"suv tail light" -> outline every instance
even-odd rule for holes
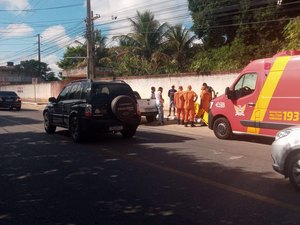
[[[87,117],[91,117],[92,115],[92,105],[90,104],[86,104],[85,109],[85,116]]]

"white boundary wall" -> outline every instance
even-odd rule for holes
[[[186,90],[188,85],[191,85],[193,89],[199,96],[202,83],[206,82],[208,85],[213,87],[215,91],[219,93],[218,96],[224,93],[226,87],[230,86],[237,77],[238,75],[236,72],[231,74],[213,75],[207,75],[209,76],[204,75],[182,76],[175,76],[155,78],[145,78],[141,79],[137,78],[133,79],[129,78],[122,79],[125,81],[131,86],[133,90],[138,91],[142,98],[150,98],[151,88],[153,85],[157,89],[162,86],[163,90],[163,97],[168,104],[168,98],[167,94],[172,85],[175,85],[175,89],[178,89],[178,85],[182,85],[184,90]]]
[[[49,96],[51,96],[52,91],[51,88],[51,83],[42,83],[40,84],[24,84],[16,85],[0,86],[0,90],[7,91],[15,91],[21,98],[22,99],[26,99],[43,101],[48,100]]]
[[[224,93],[226,87],[230,86],[235,79],[237,78],[238,74],[236,73],[229,73],[231,74],[208,75],[184,75],[161,77],[136,77],[119,77],[126,82],[131,86],[133,90],[138,91],[142,98],[150,98],[150,90],[153,85],[157,89],[159,87],[163,87],[163,96],[167,103],[169,103],[167,93],[173,84],[177,90],[179,85],[183,86],[185,91],[188,85],[192,85],[192,88],[199,96],[201,87],[203,82],[205,82],[210,86],[212,86],[215,90],[220,95]],[[42,83],[40,84],[14,85],[4,86],[0,86],[0,90],[8,90],[17,92],[19,96],[23,99],[29,99],[43,101],[47,101],[49,97],[53,96],[53,93],[59,93],[51,89],[55,87],[49,83]]]

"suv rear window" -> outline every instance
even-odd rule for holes
[[[112,99],[114,98],[121,95],[125,95],[129,96],[134,99],[135,99],[135,97],[132,90],[129,85],[124,84],[112,83],[106,83],[108,84],[102,83],[94,83],[92,87],[92,96],[95,95],[105,95],[110,96],[108,97]]]

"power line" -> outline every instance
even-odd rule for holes
[[[167,6],[165,5],[175,1],[166,0],[159,3],[154,3],[138,4],[134,6],[125,8],[113,13],[120,18],[120,15],[125,15],[134,11],[139,7],[152,8],[153,12],[151,11],[156,17],[158,16],[164,20],[170,22],[182,22],[183,20],[187,20],[191,18],[187,10],[187,4],[178,4],[175,6]],[[212,12],[214,16],[218,16],[221,23],[229,23],[210,27],[210,29],[216,29],[233,26],[240,26],[264,23],[272,23],[280,21],[285,21],[293,18],[283,18],[256,22],[254,21],[242,23],[233,23],[231,17],[242,12],[238,7],[238,4],[224,6],[222,10],[216,9]],[[128,29],[132,27],[127,18],[135,18],[135,15],[130,15],[126,18],[118,19],[113,21],[107,19],[101,22],[101,25],[96,25],[96,27],[101,28],[101,32],[110,32],[111,35],[119,35],[121,29]],[[57,36],[56,42],[66,42],[61,46],[66,47],[74,41],[67,39],[74,35],[79,35],[84,36],[85,28],[81,26],[76,28],[69,26],[67,26],[68,30],[67,36],[63,35]],[[73,25],[80,19],[72,19],[68,20],[59,20],[55,21],[47,20],[35,22],[31,20],[32,27],[42,27],[48,25],[45,23],[59,22],[63,25]],[[42,54],[48,55],[64,51],[62,47],[60,48],[54,43],[47,42],[44,46],[48,46],[42,50]],[[83,4],[75,4],[69,5],[54,7],[29,9],[19,10],[22,12],[26,12],[28,16],[36,11],[49,10],[54,10],[69,6],[78,6]],[[285,3],[280,7],[295,5],[296,7],[289,9],[292,13],[299,10],[297,6],[300,1],[295,2]],[[266,5],[266,1],[253,1],[256,7]],[[104,13],[103,18],[109,18],[112,16]],[[30,46],[27,52],[34,51],[34,47]],[[252,8],[247,11],[254,12],[258,9]],[[37,0],[35,7],[43,1]],[[177,15],[175,19],[170,13],[170,12]],[[264,7],[260,7],[259,10],[268,8],[269,6]],[[127,22],[129,23],[127,25],[121,26],[121,24]],[[18,20],[24,20],[25,16],[24,16]],[[27,53],[28,57],[34,54]],[[8,40],[2,37],[0,40]],[[15,55],[20,56],[17,51]],[[109,28],[102,28],[109,25]],[[26,52],[26,50],[21,52],[22,54]],[[79,23],[83,24],[83,20]],[[118,26],[116,27],[110,27],[112,26]],[[26,38],[32,38],[31,36]]]
[[[0,9],[1,12],[27,12],[38,11],[53,10],[60,9],[71,8],[75,7],[82,6],[82,4],[72,4],[74,5],[69,5],[54,7],[43,8],[27,9]]]

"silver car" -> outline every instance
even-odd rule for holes
[[[278,132],[272,145],[272,157],[274,162],[273,165],[274,170],[282,174],[287,178],[289,178],[290,182],[296,189],[296,190],[300,191],[300,126],[293,126]]]

